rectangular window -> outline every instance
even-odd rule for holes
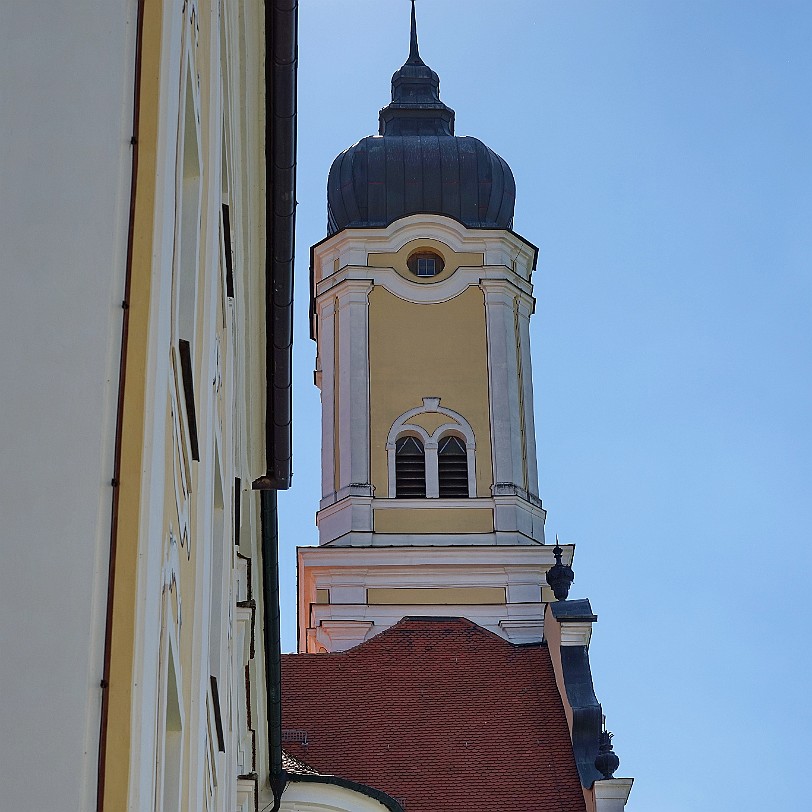
[[[199,461],[199,453],[197,429],[193,379],[191,351],[189,342],[183,339],[178,340],[184,396],[192,459]]]
[[[233,267],[231,237],[230,214],[228,204],[222,204],[222,215],[224,248],[226,271],[226,294],[228,298],[234,298]]]
[[[436,274],[434,258],[419,258],[417,262],[417,275],[420,277],[430,277]]]
[[[225,752],[224,732],[223,728],[218,688],[217,680],[214,675],[210,675],[210,683],[211,691],[218,748],[220,752]]]

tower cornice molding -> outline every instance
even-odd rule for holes
[[[371,568],[389,566],[410,568],[417,564],[425,563],[435,566],[459,565],[472,567],[497,565],[501,567],[530,566],[539,568],[539,572],[543,573],[554,564],[553,545],[546,544],[484,545],[460,545],[441,546],[423,545],[376,547],[330,546],[301,546],[297,548],[298,559],[308,558],[308,566],[333,569],[348,567],[354,574],[366,576]],[[563,561],[571,563],[574,555],[575,545],[561,545]]]
[[[460,267],[450,276],[439,282],[427,285],[409,281],[393,269],[352,265],[344,267],[319,282],[316,287],[317,302],[322,301],[328,294],[336,295],[339,288],[349,282],[356,282],[380,286],[399,298],[415,303],[438,303],[453,299],[469,287],[489,285],[491,290],[506,290],[511,298],[518,296],[529,311],[528,315],[533,312],[535,301],[532,295],[532,285],[505,266]]]
[[[311,270],[317,283],[323,278],[346,265],[366,266],[368,253],[395,252],[409,242],[419,239],[438,239],[457,252],[477,251],[485,254],[485,265],[505,265],[511,268],[516,264],[516,272],[528,281],[535,267],[539,249],[517,233],[506,229],[471,229],[451,217],[433,214],[416,214],[401,218],[384,228],[347,228],[315,244],[311,250]]]

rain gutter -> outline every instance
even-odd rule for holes
[[[296,197],[296,97],[298,0],[265,0],[266,173],[266,252],[265,271],[266,293],[266,473],[254,485],[260,489],[285,490],[291,485],[291,374],[294,242]]]
[[[281,729],[281,640],[280,636],[277,491],[287,489],[291,480],[291,418],[293,278],[296,192],[296,113],[298,0],[265,0],[265,73],[266,255],[265,267],[266,317],[266,474],[253,482],[253,489],[260,490],[264,657],[269,751],[269,780],[274,796],[273,812],[279,809],[286,779],[282,766]]]

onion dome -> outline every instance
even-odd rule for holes
[[[470,228],[511,228],[515,201],[515,183],[511,169],[501,157],[475,137],[454,135],[454,111],[439,99],[439,76],[424,63],[419,54],[414,4],[412,0],[410,52],[407,61],[392,77],[392,101],[379,113],[379,135],[366,137],[340,154],[333,162],[328,176],[328,235],[346,228],[383,227],[404,216],[419,213],[441,214],[455,218]]]

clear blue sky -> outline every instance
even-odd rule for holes
[[[442,98],[457,112],[457,133],[477,135],[510,163],[517,181],[516,230],[541,248],[532,332],[541,487],[550,537],[577,544],[573,597],[589,597],[599,617],[591,648],[594,679],[621,762],[618,774],[636,777],[628,812],[742,812],[805,808],[812,757],[808,602],[812,492],[812,260],[812,2],[734,0],[594,0],[419,0],[420,54],[440,76]],[[388,102],[390,77],[408,55],[407,0],[304,0],[300,5],[299,141],[294,488],[282,496],[283,645],[295,648],[295,545],[317,542],[313,518],[319,496],[319,399],[311,380],[315,353],[307,328],[308,247],[325,235],[325,183],[332,157],[377,127],[377,110]]]

